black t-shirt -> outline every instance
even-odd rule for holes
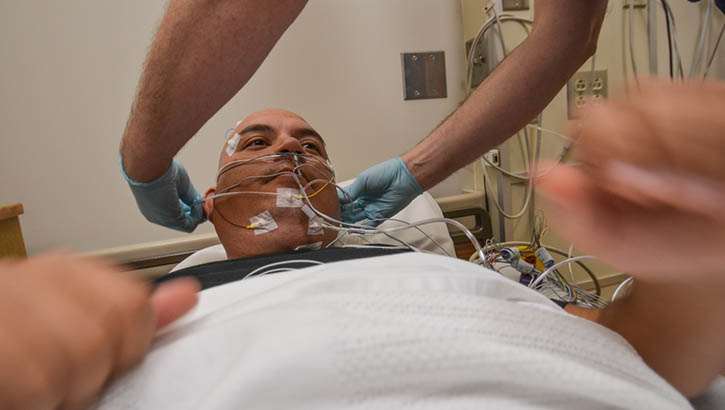
[[[154,285],[170,280],[182,277],[194,277],[201,283],[202,289],[206,289],[244,279],[250,273],[255,276],[263,274],[270,274],[282,268],[299,269],[316,265],[309,262],[287,262],[298,260],[309,260],[324,263],[398,254],[411,251],[407,249],[378,246],[374,248],[332,248],[316,250],[300,250],[270,255],[266,255],[249,258],[220,261],[194,266],[171,273],[155,280]]]

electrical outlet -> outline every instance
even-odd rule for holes
[[[647,0],[624,0],[623,5],[623,9],[628,9],[630,6],[630,4],[634,4],[634,8],[646,8],[647,4]]]
[[[497,166],[500,166],[500,151],[497,149],[492,149],[484,154],[484,157],[491,163]]]
[[[567,84],[568,114],[569,119],[576,117],[578,111],[585,108],[590,104],[599,104],[608,97],[607,76],[607,70],[597,70],[593,73],[590,71],[583,71],[575,73],[571,78]]]

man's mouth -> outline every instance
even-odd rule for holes
[[[303,185],[303,186],[307,184],[307,179],[300,173],[294,173],[294,167],[285,167],[273,173],[276,176],[272,179],[288,179],[294,182],[300,181],[298,182]]]

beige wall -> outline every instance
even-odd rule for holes
[[[0,204],[23,201],[27,213],[21,219],[30,253],[58,247],[87,250],[184,236],[147,223],[138,212],[117,168],[117,149],[145,54],[164,7],[164,1],[129,0],[124,2],[73,0],[60,3],[0,2],[0,185]],[[463,98],[463,37],[470,38],[481,24],[481,0],[313,0],[248,86],[214,117],[179,155],[200,191],[213,184],[214,166],[225,130],[246,114],[263,107],[284,107],[301,113],[326,136],[340,179],[350,178],[369,166],[405,151],[432,130]],[[446,50],[449,98],[440,100],[403,102],[399,52]],[[623,20],[621,1],[612,1],[600,40],[596,67],[609,70],[610,92],[616,94],[624,79],[622,44]],[[684,64],[688,69],[703,7],[673,0]],[[432,191],[437,196],[456,194],[473,186],[474,170],[468,167]],[[562,91],[545,112],[544,125],[558,131],[566,131],[566,100]],[[646,68],[644,12],[637,10],[635,32],[638,67]],[[667,72],[663,18],[659,19],[659,72]],[[509,239],[528,238],[530,227],[526,219],[510,225]],[[545,137],[544,155],[555,156],[562,145],[555,137]],[[713,70],[715,77],[725,78],[725,53],[721,52]],[[522,169],[516,144],[509,144],[513,169]],[[520,206],[524,188],[513,186],[513,207]],[[506,29],[509,45],[515,37],[522,38],[520,28]],[[713,39],[723,22],[722,13],[715,11]],[[208,224],[196,233],[212,231]],[[566,245],[552,236],[553,243]]]
[[[171,238],[184,235],[148,224],[137,210],[130,193],[118,170],[117,150],[146,51],[164,8],[164,0],[71,0],[59,2],[4,1],[0,5],[0,204],[22,201],[26,211],[21,221],[30,253],[58,247],[86,250]],[[300,113],[326,137],[340,179],[352,178],[363,169],[408,150],[456,107],[463,95],[462,19],[459,0],[313,0],[247,87],[214,117],[179,155],[201,192],[213,183],[216,161],[225,131],[244,115],[264,107],[283,107]],[[403,102],[400,52],[442,50],[447,53],[448,99]],[[433,191],[436,196],[456,194],[470,175],[457,175]],[[196,232],[211,232],[208,224]]]

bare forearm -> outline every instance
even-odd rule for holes
[[[176,153],[211,117],[242,88],[255,72],[284,32],[305,6],[307,0],[281,0],[270,2],[266,0],[171,0],[150,51],[121,146],[125,169],[130,177],[138,181],[150,181],[164,173]]]
[[[606,7],[606,0],[575,2],[564,0],[544,0],[537,3],[535,26],[530,37],[513,52],[470,97],[468,101],[426,139],[402,157],[411,172],[425,190],[430,188],[457,170],[514,134],[545,108],[570,77],[586,60],[593,52]]]
[[[617,332],[627,339],[643,358],[647,364],[686,396],[691,397],[701,394],[725,367],[725,322],[722,318],[725,313],[725,303],[722,299],[725,284],[693,284],[683,281],[683,283],[637,283],[629,297],[614,303],[604,310],[597,321],[601,324]]]

